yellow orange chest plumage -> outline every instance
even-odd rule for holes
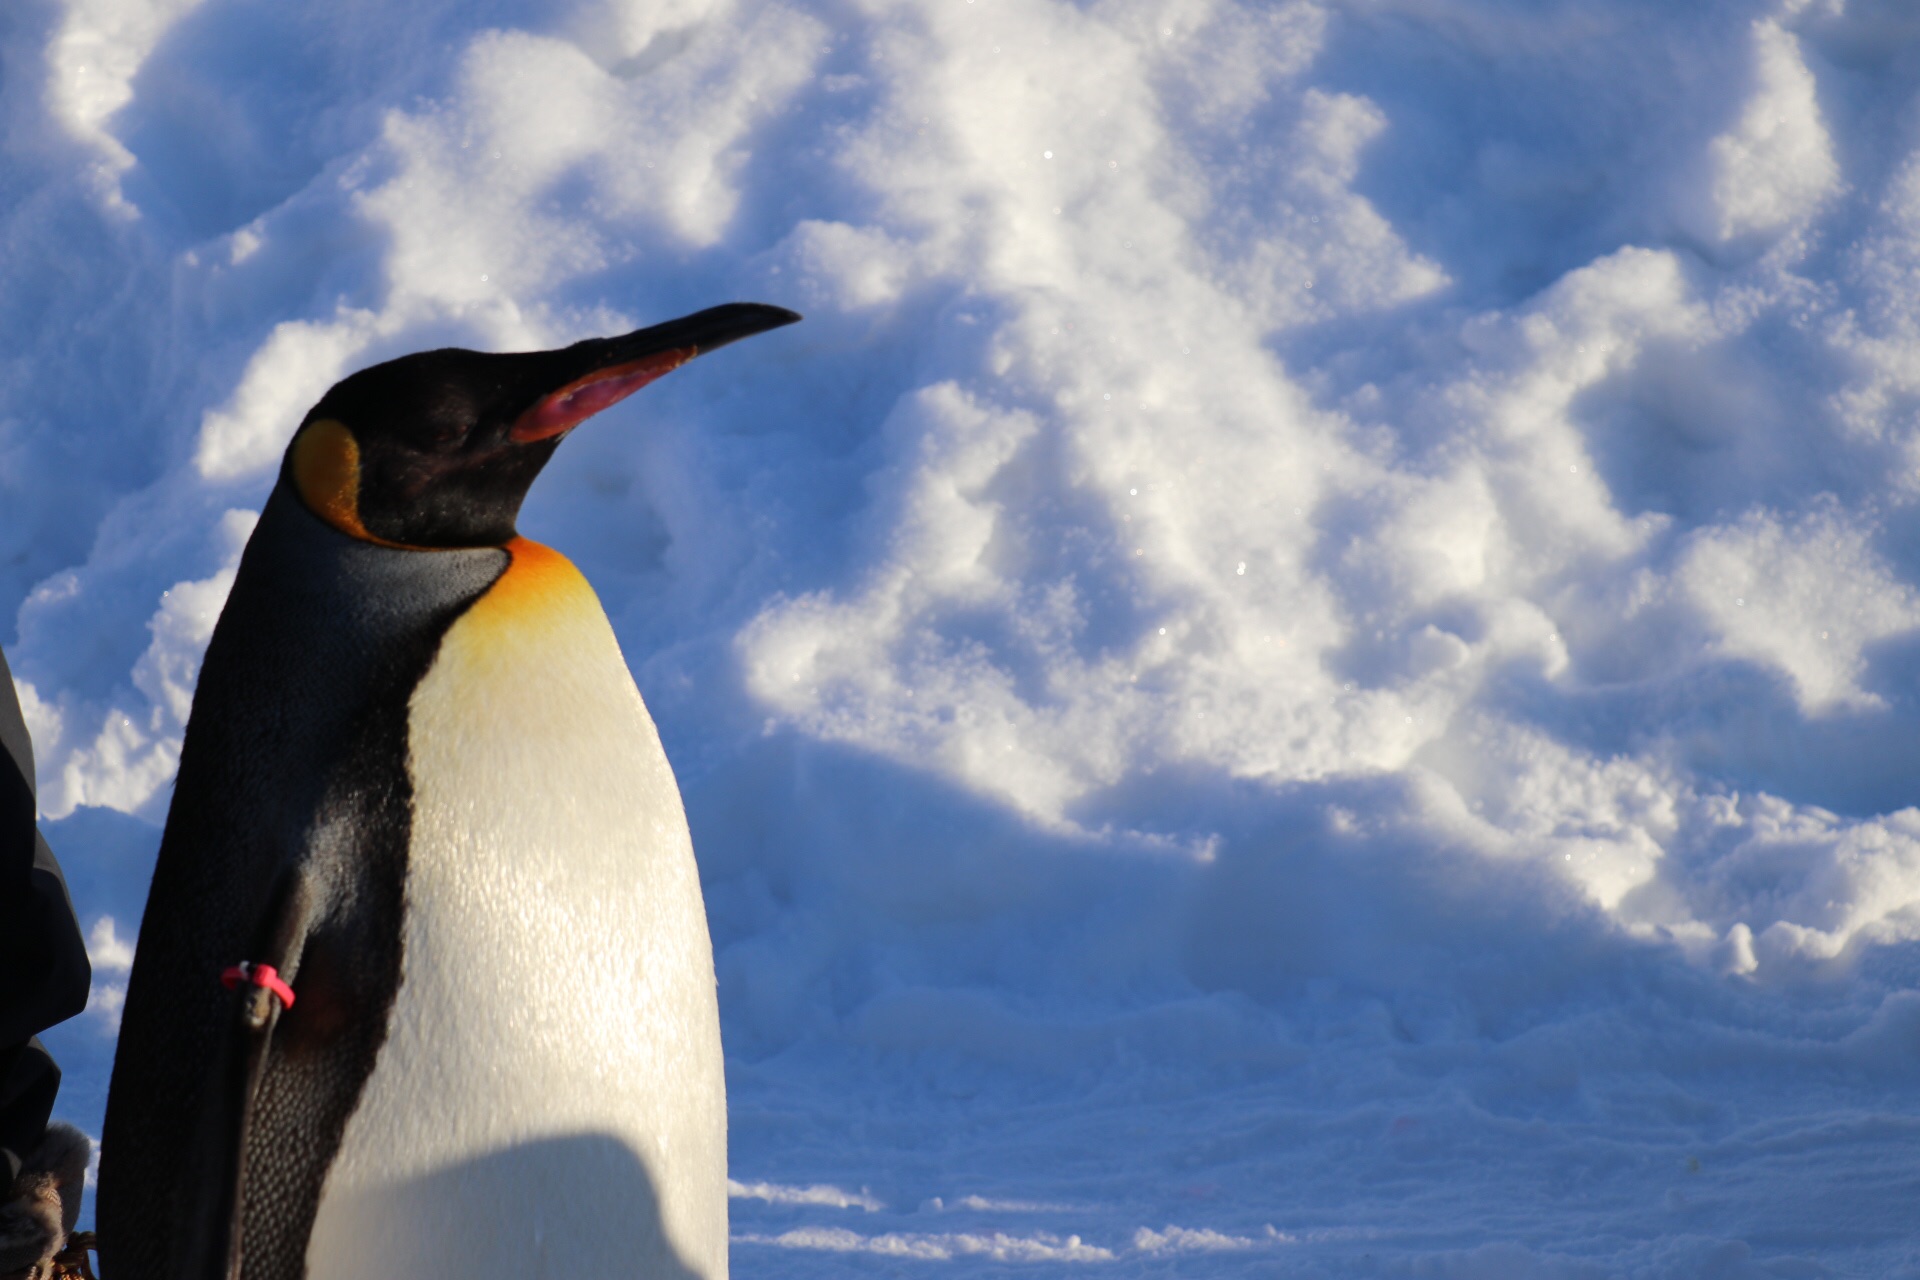
[[[506,571],[450,625],[408,704],[407,763],[414,805],[407,858],[402,973],[385,1042],[329,1172],[306,1256],[312,1280],[497,1276],[726,1276],[725,1098],[711,950],[691,844],[673,772],[597,597],[574,565],[546,546],[515,538]],[[360,524],[354,502],[356,457],[350,432],[326,422],[311,424],[295,447],[293,477],[306,507],[344,533],[378,543]]]

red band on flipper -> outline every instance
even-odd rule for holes
[[[244,962],[226,969],[221,976],[222,983],[229,990],[235,989],[243,982],[266,989],[278,999],[284,1008],[290,1009],[295,1001],[295,992],[279,975],[274,966]]]

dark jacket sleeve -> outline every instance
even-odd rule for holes
[[[32,748],[4,656],[0,655],[0,808],[0,1160],[8,1185],[17,1174],[20,1159],[42,1136],[59,1082],[59,1070],[35,1038],[37,1033],[82,1011],[90,986],[90,967],[64,878],[50,848],[37,830]]]

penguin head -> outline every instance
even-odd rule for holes
[[[420,549],[502,545],[514,537],[518,511],[531,484],[566,434],[576,425],[701,353],[802,318],[789,310],[758,304],[728,304],[620,337],[588,340],[553,351],[492,354],[449,348],[413,354],[356,372],[337,384],[310,411],[288,448],[281,473],[309,510],[340,531],[372,543]]]

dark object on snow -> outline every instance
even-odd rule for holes
[[[58,1068],[36,1037],[37,1033],[81,1012],[90,986],[90,966],[62,873],[52,852],[37,830],[32,747],[4,657],[0,655],[0,826],[0,1187],[9,1187],[20,1174],[25,1156],[41,1144],[61,1077]]]

